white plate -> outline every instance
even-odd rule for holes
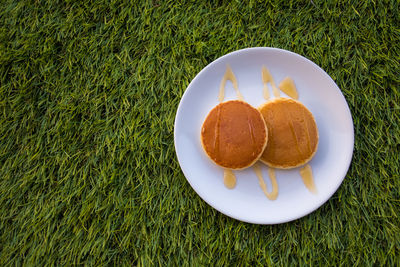
[[[204,68],[192,81],[186,90],[179,105],[175,120],[174,141],[178,160],[185,176],[192,187],[203,200],[223,214],[242,221],[259,224],[273,224],[282,223],[297,219],[314,211],[327,201],[335,192],[343,181],[351,161],[354,142],[354,132],[351,114],[345,99],[338,87],[328,74],[311,61],[295,53],[275,48],[259,47],[235,51],[219,58]],[[264,64],[270,71],[277,85],[286,75],[292,77],[299,91],[299,99],[313,114],[316,120],[320,136],[318,150],[311,162],[316,186],[318,191],[317,196],[310,193],[304,185],[297,169],[289,170],[277,170],[276,174],[279,187],[279,197],[274,201],[267,199],[260,188],[257,178],[252,168],[241,171],[235,171],[237,178],[237,185],[232,191],[223,185],[223,170],[212,162],[203,151],[200,141],[200,132],[203,121],[211,109],[218,104],[219,85],[226,69],[226,64],[230,64],[238,82],[239,89],[247,102],[256,107],[265,102],[262,93],[261,69]],[[226,83],[225,101],[237,99],[231,82]],[[262,166],[264,179],[271,189],[266,166]]]

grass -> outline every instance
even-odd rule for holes
[[[3,0],[0,6],[0,265],[123,265],[275,265],[394,266],[400,263],[400,172],[399,168],[400,140],[400,21],[398,1],[278,1],[271,3],[251,1],[247,3],[218,1],[189,3],[172,1],[17,1]],[[355,131],[355,147],[353,161],[342,186],[326,204],[310,215],[290,223],[272,226],[251,225],[231,219],[219,213],[202,201],[191,188],[182,173],[176,159],[173,141],[174,116],[180,99],[191,79],[211,61],[233,50],[255,46],[271,46],[290,50],[305,56],[318,64],[336,81],[348,102],[353,116]]]

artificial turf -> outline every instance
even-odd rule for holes
[[[399,1],[276,1],[272,3],[258,2],[198,1],[194,2],[168,1],[17,1],[3,0],[0,6],[0,265],[97,265],[112,264],[197,266],[202,265],[331,265],[335,266],[368,265],[394,266],[400,264],[400,182],[399,169],[400,135],[400,28]],[[353,160],[342,186],[326,204],[310,215],[290,223],[268,226],[248,224],[226,217],[209,206],[193,191],[181,171],[174,152],[173,127],[177,106],[188,84],[201,69],[220,56],[238,49],[256,46],[278,47],[298,53],[317,63],[332,77],[341,89],[350,107],[354,121],[355,143]]]

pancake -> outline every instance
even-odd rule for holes
[[[260,112],[246,102],[236,100],[221,103],[212,109],[206,118],[202,126],[201,135],[201,142],[204,149],[209,158],[215,163],[220,166],[227,169],[243,169],[251,166],[258,160],[266,147],[268,136],[268,131],[263,118]]]
[[[311,112],[300,102],[286,98],[278,98],[261,105],[259,109],[263,116],[267,125],[269,138],[267,146],[260,159],[264,163],[272,168],[287,169],[294,168],[305,164],[313,157],[317,150],[318,142],[318,129],[314,118]]]

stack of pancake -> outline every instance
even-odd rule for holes
[[[306,164],[314,155],[317,149],[318,141],[318,132],[315,120],[311,112],[302,104],[298,101],[286,98],[277,98],[264,104],[257,109],[245,102],[237,100],[220,103],[207,116],[203,124],[201,132],[201,142],[206,153],[213,162],[226,169],[240,170],[252,166],[256,161],[260,160],[267,165],[274,168],[285,169],[294,168]]]

